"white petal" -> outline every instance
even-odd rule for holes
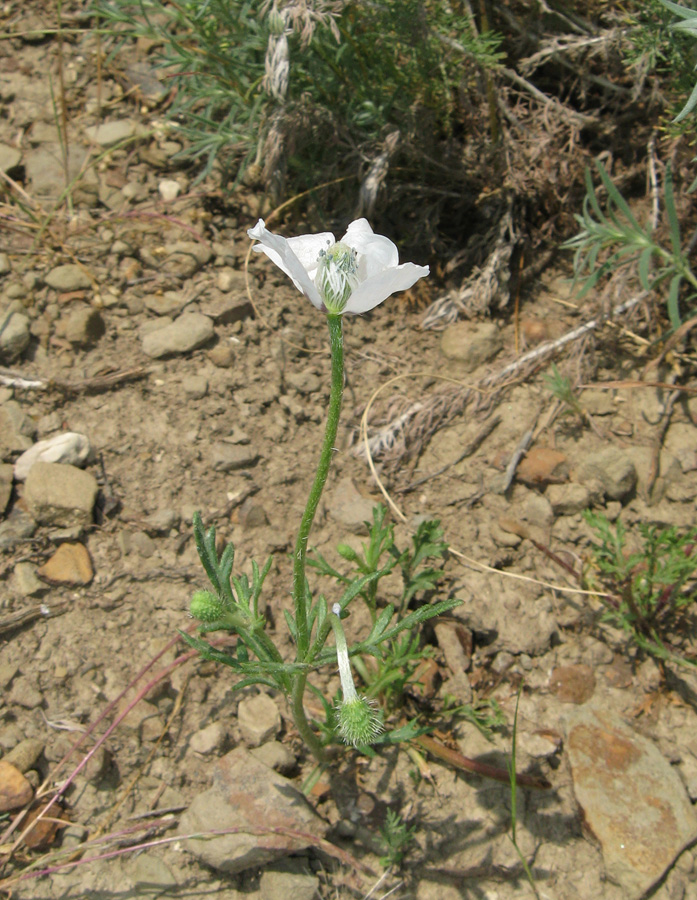
[[[371,278],[383,270],[396,268],[399,262],[398,250],[395,244],[387,237],[375,234],[366,219],[362,218],[354,221],[350,224],[342,241],[346,243],[357,251],[358,257],[358,274],[361,281]]]
[[[385,270],[364,282],[353,292],[343,312],[356,314],[369,311],[381,303],[393,293],[410,288],[415,282],[429,274],[429,266],[419,266],[412,263],[406,263],[394,268]]]
[[[314,252],[314,270],[316,270],[316,260],[319,255],[319,250],[326,248],[327,242],[334,243],[334,237],[329,233],[298,236],[289,240],[266,229],[264,222],[261,218],[255,227],[247,232],[249,237],[260,242],[254,247],[255,251],[264,253],[286,274],[290,277],[297,289],[307,296],[316,307],[321,309],[324,304],[303,261],[309,262]]]

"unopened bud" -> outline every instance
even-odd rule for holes
[[[189,610],[192,617],[205,624],[207,624],[219,621],[225,616],[228,611],[228,607],[217,595],[205,590],[200,590],[195,592],[191,600]]]

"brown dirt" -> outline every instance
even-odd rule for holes
[[[22,596],[13,572],[19,561],[42,565],[62,538],[47,526],[0,557],[0,669],[7,689],[0,702],[3,751],[30,737],[45,745],[36,769],[53,787],[71,770],[54,768],[74,739],[190,621],[186,611],[193,589],[205,585],[190,531],[195,509],[237,548],[236,571],[249,574],[252,560],[274,559],[265,594],[271,629],[282,650],[291,651],[281,611],[289,606],[289,553],[314,469],[328,395],[329,365],[324,318],[266,261],[253,260],[248,273],[255,311],[232,323],[217,322],[212,342],[193,352],[154,362],[143,354],[140,335],[158,318],[144,301],[174,290],[188,311],[210,313],[230,295],[244,298],[248,229],[260,211],[255,197],[240,194],[220,212],[212,205],[213,187],[190,187],[186,172],[152,162],[164,139],[157,136],[105,155],[86,179],[93,203],[79,202],[72,217],[60,207],[37,242],[35,229],[6,220],[4,247],[12,266],[0,285],[8,302],[14,285],[30,286],[20,299],[32,322],[32,344],[11,369],[25,377],[73,384],[75,391],[0,388],[0,402],[16,399],[35,425],[37,440],[66,429],[87,434],[94,452],[87,466],[101,485],[97,523],[83,535],[96,575],[87,588],[48,587],[39,597]],[[552,791],[521,791],[520,850],[532,860],[541,897],[610,900],[626,896],[604,877],[601,852],[584,832],[562,743],[561,705],[551,672],[562,665],[591,667],[591,694],[608,696],[639,731],[651,736],[688,782],[696,765],[691,676],[663,672],[616,631],[599,624],[597,602],[562,589],[579,587],[522,532],[579,569],[588,556],[588,529],[580,515],[547,515],[548,485],[515,483],[506,496],[494,489],[524,432],[537,427],[532,448],[553,447],[569,461],[563,484],[604,446],[618,447],[636,462],[639,488],[623,502],[599,499],[595,505],[630,525],[643,521],[689,526],[694,518],[696,470],[677,471],[672,461],[689,449],[697,402],[690,394],[673,409],[658,486],[649,498],[646,487],[665,391],[654,387],[620,387],[608,392],[614,404],[588,424],[557,409],[536,369],[476,411],[471,407],[433,435],[418,460],[382,470],[385,487],[406,518],[396,528],[402,546],[421,517],[439,518],[452,551],[440,589],[465,601],[455,617],[475,635],[467,677],[476,698],[496,699],[509,723],[489,744],[469,722],[459,718],[438,736],[464,754],[505,767],[518,686],[522,683],[518,767],[550,779]],[[380,872],[378,830],[388,804],[416,825],[416,839],[401,874],[389,876],[388,887],[403,879],[395,897],[531,897],[508,837],[510,788],[432,759],[424,763],[428,778],[415,776],[416,758],[402,750],[341,763],[357,812],[354,820],[331,834],[334,841]],[[76,779],[66,798],[71,838],[125,827],[147,810],[184,807],[210,783],[213,760],[190,749],[190,738],[213,721],[225,722],[227,750],[241,742],[229,675],[208,663],[189,660],[167,675],[108,739],[104,756]],[[383,494],[356,448],[361,415],[373,392],[393,376],[407,376],[376,403],[375,422],[388,417],[388,400],[399,392],[428,405],[442,375],[473,386],[516,357],[516,324],[501,321],[502,353],[473,372],[441,355],[441,334],[419,329],[422,313],[395,297],[371,314],[345,321],[347,386],[337,453],[311,543],[338,565],[337,542],[360,542],[333,516],[335,485],[350,476],[363,496],[379,502]],[[135,860],[126,855],[12,887],[17,898],[110,897],[141,889]],[[644,345],[621,328],[646,333],[643,309],[621,327],[605,327],[584,347],[583,378],[596,382],[640,380],[646,360]],[[18,124],[52,127],[44,66],[57,67],[51,46],[12,41],[21,59],[14,112],[0,127],[0,139],[10,145]],[[152,850],[172,874],[177,886],[161,887],[160,896],[256,896],[259,871],[226,879],[198,864],[175,844]],[[556,337],[588,318],[588,302],[573,307],[557,271],[523,299],[522,335]],[[71,88],[70,145],[87,150],[82,127],[96,120],[79,111],[94,93],[93,38],[81,37],[68,50],[77,77]],[[189,276],[143,261],[167,258],[160,248],[180,239],[211,248],[211,261]],[[62,336],[70,312],[99,308],[106,332],[91,347],[81,348]],[[687,850],[656,898],[697,897],[693,853]],[[259,460],[242,471],[222,473],[211,465],[215,443],[245,446],[248,440]],[[78,261],[94,287],[62,293],[45,286],[44,277],[57,264]],[[356,889],[342,869],[313,859],[322,897],[347,896]],[[312,770],[280,697],[284,740],[297,757],[297,784]],[[494,412],[502,421],[472,456],[432,476],[454,460]],[[115,102],[108,117],[153,120],[107,83]],[[86,379],[135,370],[135,376],[113,387],[85,388]],[[163,178],[179,179],[185,190],[167,207],[157,193]],[[316,800],[319,813],[334,823],[341,817],[332,796]],[[306,395],[293,387],[295,377],[317,375],[320,388]],[[449,691],[457,691],[440,645],[434,654]],[[39,694],[25,705],[12,687],[21,678]],[[577,690],[564,681],[568,703],[587,698],[588,679]],[[155,673],[185,650],[180,642],[159,657]],[[6,44],[1,76],[7,89],[13,62]],[[21,850],[9,877],[38,855]],[[263,508],[268,525],[247,518],[251,504]],[[220,291],[218,276],[231,269],[232,292]],[[171,513],[164,533],[153,527],[153,515]],[[17,485],[8,512],[22,508],[22,487]],[[27,619],[40,602],[53,614]],[[668,368],[652,373],[654,381],[667,381]],[[413,491],[399,490],[423,478]]]

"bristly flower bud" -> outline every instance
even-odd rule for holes
[[[229,610],[227,605],[215,594],[206,590],[198,590],[192,597],[189,610],[192,617],[205,624],[208,624],[219,621],[225,617]]]
[[[326,250],[320,252],[315,283],[328,312],[337,315],[342,313],[352,293],[359,285],[356,250],[342,242],[337,242]]]
[[[338,709],[339,731],[344,742],[355,747],[370,746],[383,730],[382,718],[376,702],[360,696],[353,700],[340,703]]]
[[[382,718],[376,702],[364,696],[359,696],[356,691],[351,670],[347,643],[341,623],[341,604],[335,603],[332,608],[331,624],[335,635],[337,655],[343,698],[337,707],[340,734],[345,743],[358,747],[370,745],[383,730]]]

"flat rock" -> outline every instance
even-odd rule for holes
[[[32,439],[36,429],[34,423],[25,413],[19,403],[13,400],[9,400],[0,407],[0,459],[5,460],[14,453],[26,451],[33,443]]]
[[[19,165],[22,157],[21,151],[14,147],[0,142],[0,172],[9,173]]]
[[[0,517],[4,515],[10,500],[13,483],[13,466],[8,463],[0,463]]]
[[[53,199],[59,197],[66,187],[66,178],[63,149],[58,142],[49,142],[27,152],[24,161],[26,175],[31,187],[32,195]],[[72,144],[68,149],[68,178],[76,190],[80,183],[79,179],[88,180],[89,176],[82,170],[87,154],[80,148]]]
[[[31,563],[27,562],[19,562],[14,566],[12,584],[13,588],[20,596],[27,597],[37,597],[46,592],[47,588],[45,584],[39,579],[35,566]]]
[[[247,530],[263,527],[269,524],[268,517],[264,508],[261,504],[252,497],[248,497],[243,503],[238,512],[238,518],[241,525]]]
[[[25,675],[21,675],[14,679],[10,690],[7,696],[7,700],[12,704],[19,705],[26,709],[35,709],[44,705],[44,699],[35,682]]]
[[[260,900],[313,900],[317,897],[319,885],[319,878],[309,873],[286,871],[276,871],[268,869],[262,873],[259,885]]]
[[[465,582],[453,585],[453,595],[464,601],[462,605],[453,609],[451,615],[461,621],[474,632],[478,640],[492,645],[492,649],[504,649],[515,647],[517,652],[537,656],[548,650],[558,631],[556,619],[551,602],[545,597],[537,586],[523,583],[512,584],[510,579],[500,576],[474,576]]]
[[[311,371],[302,372],[290,373],[286,376],[286,380],[299,394],[306,395],[318,392],[323,384],[317,375]]]
[[[102,147],[109,147],[133,137],[138,133],[138,127],[136,122],[130,119],[124,119],[122,120],[108,120],[96,125],[85,127],[84,131],[87,138]]]
[[[14,478],[20,482],[25,480],[32,466],[37,462],[45,462],[66,464],[81,467],[86,463],[91,448],[88,438],[82,434],[74,432],[62,432],[50,438],[37,442],[20,456],[14,464]]]
[[[608,447],[590,456],[578,466],[576,480],[582,484],[596,479],[600,481],[607,497],[614,500],[622,500],[635,488],[637,480],[637,474],[634,464],[627,454],[617,447]]]
[[[551,674],[549,684],[550,690],[556,695],[558,700],[565,703],[583,704],[591,698],[595,689],[595,679],[593,669],[585,663],[555,667]]]
[[[660,879],[682,851],[697,835],[697,818],[678,774],[651,741],[635,732],[619,720],[617,713],[597,700],[578,707],[564,717],[567,738],[565,744],[570,763],[576,797],[583,813],[584,821],[601,846],[607,877],[624,888],[628,900],[638,900]]]
[[[0,550],[11,550],[21,542],[33,535],[36,530],[37,524],[30,514],[20,508],[14,508],[5,521],[0,524]]]
[[[372,522],[372,511],[375,504],[372,500],[362,497],[351,477],[344,477],[338,483],[332,492],[332,499],[329,509],[333,518],[344,526],[352,534],[368,535],[368,529],[366,522]]]
[[[88,289],[92,286],[92,280],[84,268],[76,264],[65,264],[53,268],[45,277],[45,283],[57,291],[66,292]]]
[[[233,294],[229,295],[225,294],[210,299],[201,304],[201,311],[215,320],[216,324],[231,324],[252,317],[254,312],[253,308],[246,295]]]
[[[93,475],[73,466],[56,463],[36,462],[30,470],[25,483],[24,500],[31,515],[38,523],[66,527],[78,526],[86,527],[92,523],[92,513],[98,490],[97,481]]]
[[[312,844],[298,835],[292,836],[287,831],[307,832],[323,838],[327,826],[313,810],[293,783],[266,766],[243,748],[237,748],[216,762],[213,774],[213,787],[197,796],[182,817],[178,831],[181,836],[228,829],[246,829],[204,840],[191,840],[186,842],[187,849],[207,865],[228,873],[234,873],[257,867],[302,851]]]
[[[99,310],[91,308],[74,309],[65,319],[60,319],[56,326],[56,333],[67,340],[72,344],[81,347],[90,347],[97,343],[106,331],[104,320]]]
[[[258,460],[259,456],[255,449],[251,446],[246,446],[221,442],[216,442],[211,446],[210,456],[214,470],[222,472],[236,471],[254,466]]]
[[[555,515],[567,516],[576,514],[588,508],[591,504],[591,493],[586,485],[571,482],[566,484],[551,484],[546,491],[545,495],[550,504]]]
[[[130,862],[130,874],[136,887],[136,893],[132,896],[153,898],[159,896],[167,897],[177,892],[177,881],[170,869],[163,860],[151,853],[139,854]]]
[[[440,349],[442,354],[447,358],[461,363],[467,372],[473,371],[484,363],[490,361],[499,353],[503,346],[503,341],[499,328],[492,322],[473,322],[459,322],[449,326],[443,332]]]
[[[16,767],[4,759],[0,759],[0,813],[19,808],[30,802],[33,797],[33,790],[30,783]]]
[[[165,264],[167,273],[182,279],[189,278],[210,261],[213,255],[211,248],[206,243],[191,241],[178,241],[166,245],[165,249],[168,255]]]
[[[165,291],[160,294],[149,294],[144,297],[144,303],[145,307],[156,315],[161,316],[176,316],[180,314],[185,305],[185,300],[181,292],[175,291]]]
[[[169,325],[150,332],[142,337],[142,347],[145,354],[152,358],[157,358],[188,353],[206,344],[214,336],[214,327],[211,319],[198,313],[184,313]]]
[[[0,317],[0,358],[8,362],[19,359],[29,344],[31,335],[30,330],[30,319],[22,313],[14,311],[3,317]]]
[[[565,454],[551,448],[541,446],[532,448],[518,466],[516,473],[517,479],[528,484],[541,485],[560,483],[568,479],[569,471],[568,459]]]
[[[297,760],[289,748],[284,744],[276,740],[272,740],[250,750],[251,754],[265,765],[283,774],[290,774],[297,765]]]
[[[192,735],[189,741],[189,748],[200,755],[208,755],[220,751],[223,747],[227,738],[227,732],[223,724],[219,721],[215,721]]]
[[[37,571],[40,577],[52,583],[73,585],[77,586],[90,584],[94,575],[92,564],[88,550],[82,543],[62,543],[54,554]]]
[[[15,747],[3,757],[4,761],[13,765],[23,774],[35,766],[37,761],[45,749],[45,744],[44,740],[25,738],[18,743]]]
[[[275,738],[281,729],[281,716],[277,705],[267,694],[258,694],[258,695],[241,700],[238,709],[238,720],[241,733],[246,745],[250,747],[257,747]]]

